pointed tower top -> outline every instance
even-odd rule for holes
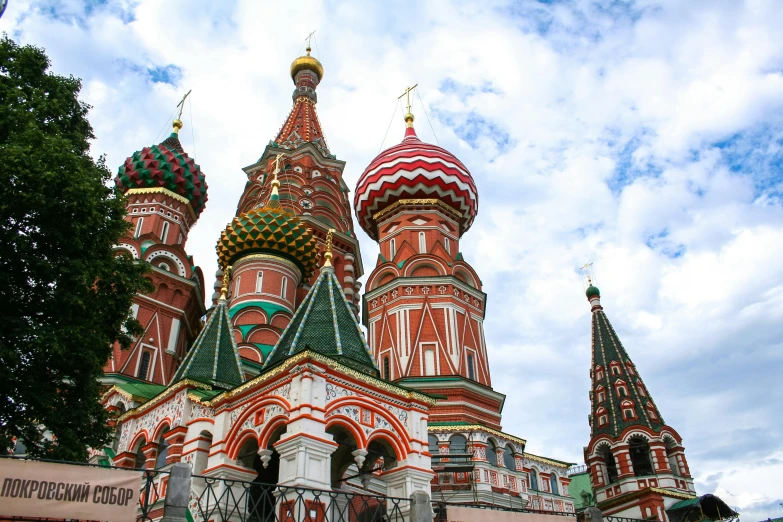
[[[364,373],[377,376],[378,371],[364,336],[333,269],[322,269],[318,277],[264,364],[264,368],[269,368],[302,351],[309,350],[323,354]]]
[[[227,266],[223,271],[223,278],[222,282],[221,293],[219,301],[227,301],[228,288],[230,280],[230,273],[232,269],[232,266]]]
[[[183,127],[183,122],[182,124],[181,118],[184,106],[184,103],[186,99],[192,91],[192,89],[185,94],[181,100],[177,105],[178,111],[178,115],[174,120],[172,124],[173,128],[173,134],[178,134],[179,130]]]
[[[217,388],[231,389],[243,383],[243,373],[241,361],[233,335],[232,325],[224,295],[222,295],[215,309],[174,376],[172,383],[184,379],[190,379],[209,384]],[[225,282],[230,271],[226,268],[224,278],[224,290],[226,287]]]
[[[664,422],[656,406],[622,343],[600,304],[600,294],[597,288],[590,284],[587,294],[592,306],[592,364],[591,373],[593,389],[593,413],[591,417],[591,436],[603,433],[616,437],[631,426],[644,426],[656,432],[664,426]]]

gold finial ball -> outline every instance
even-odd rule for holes
[[[180,132],[179,131],[183,126],[183,124],[181,120],[177,119],[175,119],[172,124],[174,129],[174,132],[176,133]]]
[[[412,127],[414,121],[414,117],[412,113],[409,112],[405,114],[404,118],[407,127]]]
[[[311,50],[308,46],[306,55],[299,57],[292,62],[290,70],[291,76],[293,80],[301,70],[309,70],[315,73],[318,77],[318,81],[320,82],[324,75],[324,69],[321,63],[315,58],[310,55]]]

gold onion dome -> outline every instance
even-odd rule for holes
[[[315,58],[310,55],[311,49],[309,46],[306,50],[306,55],[297,58],[292,62],[290,70],[291,76],[294,81],[298,72],[305,70],[309,70],[315,73],[318,77],[319,82],[323,79],[324,73],[324,69],[321,63]]]
[[[306,224],[294,215],[284,210],[280,203],[275,179],[273,183],[273,192],[268,203],[263,207],[256,208],[235,217],[222,233],[216,247],[220,265],[224,267],[229,266],[245,255],[256,253],[266,253],[287,259],[295,263],[302,273],[302,280],[308,280],[317,266],[317,248],[316,241]]]

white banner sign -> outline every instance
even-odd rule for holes
[[[9,458],[0,458],[0,515],[26,517],[72,519],[126,522],[136,519],[143,472],[86,466],[51,463]]]

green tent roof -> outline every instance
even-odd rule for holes
[[[665,423],[651,396],[618,336],[602,309],[598,308],[592,312],[593,366],[593,410],[591,418],[591,437],[604,433],[617,438],[628,426],[645,426],[658,433]],[[624,419],[623,402],[629,399],[632,401],[637,419]],[[605,390],[605,400],[598,404],[595,391],[601,384]],[[605,410],[608,422],[604,426],[599,425],[598,411],[601,407]],[[626,396],[620,395],[616,386],[619,380],[625,383]],[[615,360],[619,365],[619,371],[616,375],[612,369],[612,364]],[[604,370],[600,375],[594,369],[600,365]]]
[[[218,388],[231,389],[243,383],[243,375],[241,362],[237,347],[233,337],[232,326],[225,300],[221,300],[195,341],[193,346],[180,366],[171,383],[184,379],[190,379],[210,384]]]
[[[165,386],[156,384],[132,382],[127,382],[114,385],[118,388],[130,394],[135,397],[140,397],[148,400],[156,396],[166,388]]]
[[[264,364],[264,368],[275,366],[291,356],[307,349],[326,355],[350,367],[372,375],[377,376],[378,370],[364,336],[335,275],[333,267],[322,267],[320,274],[303,301]]]

